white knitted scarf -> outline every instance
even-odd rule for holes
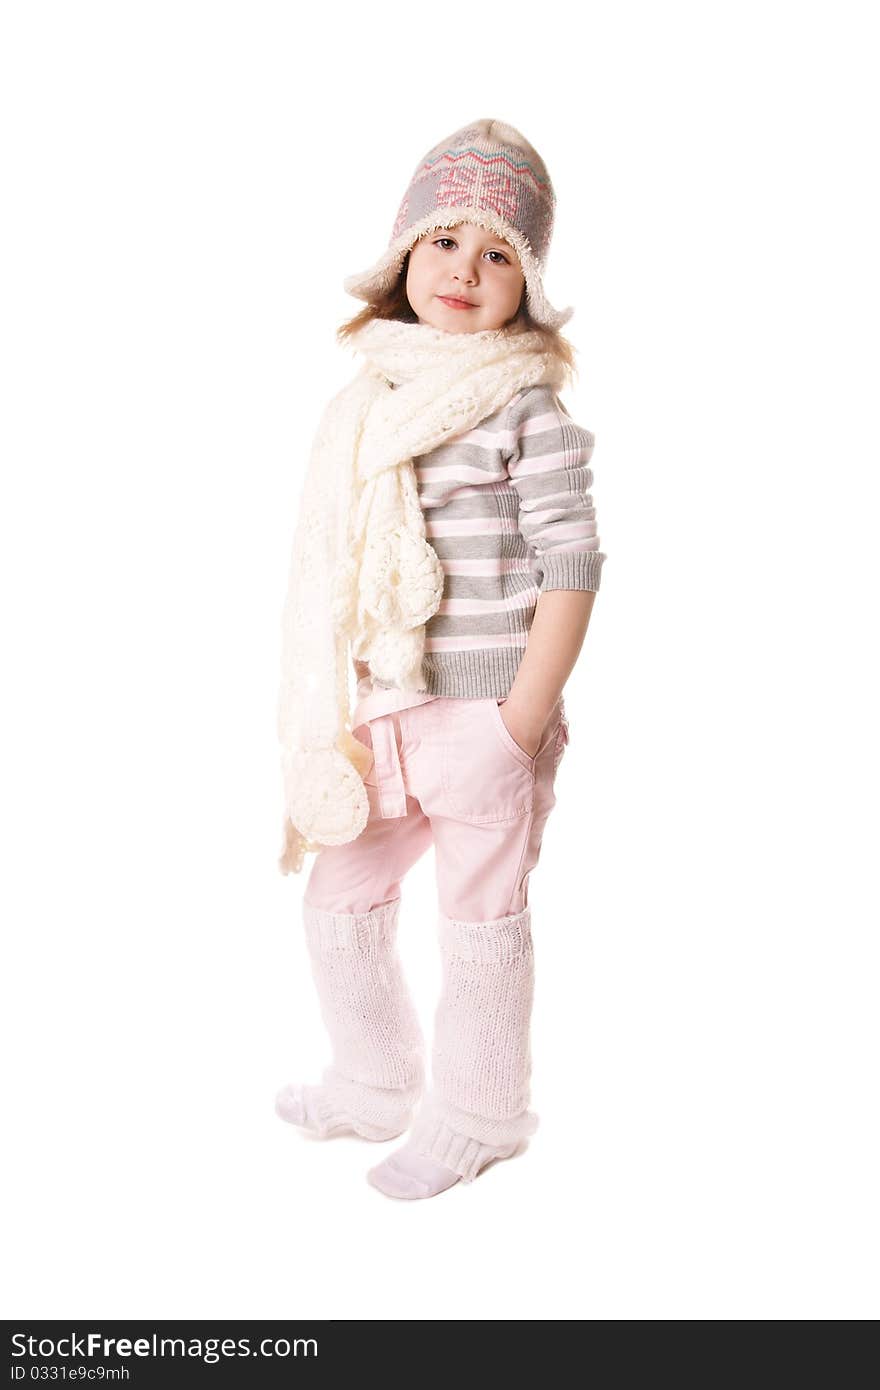
[[[423,667],[425,624],[441,603],[444,579],[441,563],[426,537],[413,460],[475,426],[508,403],[516,391],[539,383],[560,387],[565,370],[537,332],[515,325],[492,331],[456,333],[396,320],[371,320],[348,340],[366,359],[362,370],[327,405],[316,432],[301,498],[282,621],[282,677],[278,716],[284,786],[285,818],[279,867],[283,873],[300,871],[305,853],[356,839],[367,823],[369,804],[363,778],[370,765],[369,751],[350,733],[349,655],[367,662],[373,675],[402,689],[426,690]]]

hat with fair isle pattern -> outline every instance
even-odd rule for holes
[[[542,279],[553,228],[556,198],[545,164],[531,144],[513,127],[498,120],[484,119],[471,122],[431,149],[417,166],[399,208],[386,252],[368,271],[344,279],[344,291],[367,302],[375,302],[393,289],[408,251],[426,232],[471,221],[508,241],[518,254],[525,281],[526,301],[530,316],[541,326],[557,329],[570,319],[574,307],[556,311],[545,296]]]

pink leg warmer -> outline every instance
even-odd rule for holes
[[[322,1016],[333,1046],[332,1062],[324,1071],[322,1085],[303,1088],[307,1094],[308,1126],[323,1136],[339,1127],[350,1127],[367,1139],[381,1140],[395,1137],[407,1128],[424,1086],[424,1044],[419,1023],[402,972],[395,944],[400,904],[399,897],[371,911],[354,914],[330,912],[302,903],[307,940]]]
[[[440,915],[439,930],[443,967],[442,993],[435,1018],[431,1090],[418,1114],[408,1142],[409,1147],[457,1172],[464,1181],[472,1181],[483,1166],[493,1158],[509,1157],[538,1126],[538,1116],[528,1109],[531,1067],[530,1024],[534,985],[534,967],[529,906],[521,912],[485,922],[455,920]]]

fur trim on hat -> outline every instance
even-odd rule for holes
[[[481,209],[464,206],[444,209],[441,214],[429,214],[397,238],[379,260],[367,271],[348,277],[344,281],[344,290],[353,296],[368,302],[376,302],[391,291],[400,273],[406,255],[421,237],[431,231],[442,227],[449,228],[462,222],[472,222],[506,240],[517,252],[525,279],[527,305],[532,319],[543,327],[558,329],[570,319],[574,312],[573,306],[557,311],[546,297],[539,266],[525,237],[501,218]]]

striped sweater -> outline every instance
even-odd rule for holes
[[[428,538],[444,569],[445,581],[441,605],[426,624],[424,666],[428,691],[422,696],[503,697],[508,694],[523,654],[540,593],[555,589],[598,590],[605,554],[599,550],[595,508],[591,497],[593,433],[575,424],[551,387],[539,384],[516,393],[507,405],[472,428],[413,461]],[[386,707],[402,707],[391,686],[371,677],[357,686],[361,702],[355,713],[354,728],[368,692],[389,692]],[[378,712],[380,696],[373,694],[370,712]]]

